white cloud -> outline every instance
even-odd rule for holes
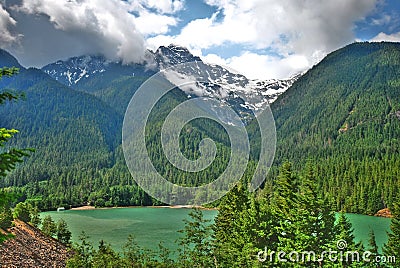
[[[375,7],[377,0],[340,0],[330,1],[308,0],[295,1],[289,0],[249,0],[243,1],[239,0],[233,1],[213,0],[209,1],[223,10],[224,18],[222,22],[223,28],[230,30],[225,39],[230,42],[236,42],[240,40],[243,44],[248,42],[259,48],[273,47],[283,55],[293,53],[306,53],[310,56],[315,49],[329,51],[342,45],[346,42],[351,41],[354,37],[352,30],[353,23],[362,18],[367,14]],[[236,24],[239,22],[243,24],[241,27]]]
[[[125,62],[141,62],[144,56],[145,44],[144,39],[137,29],[134,22],[134,16],[127,12],[129,8],[128,4],[122,1],[116,0],[104,0],[100,6],[98,0],[83,0],[79,1],[63,0],[24,0],[20,9],[28,14],[43,14],[48,16],[50,22],[54,24],[54,27],[69,34],[88,41],[88,44],[93,46],[93,53],[101,53],[110,58],[121,58]]]
[[[400,32],[395,33],[391,34],[387,34],[382,32],[376,36],[369,41],[376,42],[386,41],[393,42],[400,42]]]
[[[172,36],[162,35],[158,35],[154,37],[147,38],[146,41],[148,48],[154,51],[159,47],[163,45],[167,45],[171,44],[175,42],[175,40]],[[180,45],[182,45],[181,43]]]
[[[5,10],[1,4],[0,5],[0,46],[2,47],[6,47],[11,44],[17,41],[18,37],[11,33],[10,28],[11,27],[16,25],[16,21],[11,17],[9,13]]]
[[[129,11],[132,12],[132,11],[138,14],[135,19],[135,23],[137,27],[144,36],[152,36],[156,35],[165,34],[169,32],[171,26],[176,26],[178,22],[178,18],[172,15],[184,8],[184,0],[129,0]]]
[[[283,58],[257,54],[248,51],[239,56],[235,56],[227,59],[224,59],[214,54],[207,55],[202,58],[207,62],[221,65],[225,65],[233,69],[249,78],[256,79],[269,79],[276,78],[280,79],[287,78],[294,74],[301,72],[310,67],[310,61],[305,56],[297,55],[293,55]]]
[[[130,4],[136,8],[139,6],[142,8],[147,8],[154,9],[158,11],[158,13],[165,14],[172,14],[177,12],[183,9],[184,7],[184,1],[182,0],[129,0]]]
[[[224,59],[218,55],[214,54],[208,54],[205,56],[201,56],[201,59],[206,62],[212,64],[223,65],[227,65],[227,61],[228,60]]]
[[[177,23],[177,19],[170,16],[163,15],[152,13],[151,13],[145,10],[145,11],[140,12],[140,16],[134,19],[135,24],[142,34],[146,36],[149,35],[156,35],[164,34],[168,32],[171,26],[175,26]]]
[[[5,44],[5,39],[13,40],[19,36],[13,36],[7,28],[17,21],[24,21],[13,28],[13,32],[20,33],[24,37],[19,39],[19,47],[10,47],[10,52],[21,58],[21,63],[27,66],[34,66],[39,67],[56,60],[86,54],[101,54],[112,60],[121,59],[126,63],[143,61],[147,46],[145,38],[157,35],[167,34],[172,26],[176,26],[179,20],[174,14],[184,8],[184,0],[56,0],[8,0],[0,11],[0,41]]]
[[[374,9],[380,0],[249,0],[202,0],[216,9],[210,17],[192,20],[183,27],[178,35],[169,35],[171,27],[177,26],[180,21],[177,16],[178,12],[185,9],[185,0],[101,0],[101,6],[98,0],[10,0],[20,4],[19,8],[10,13],[10,7],[0,9],[0,40],[14,41],[17,37],[11,34],[10,29],[17,30],[25,36],[21,40],[28,66],[34,66],[64,57],[100,52],[109,58],[121,58],[126,62],[137,62],[142,61],[146,47],[156,50],[160,45],[178,44],[185,46],[193,53],[215,63],[223,63],[240,71],[251,77],[286,77],[310,67],[331,51],[340,47],[354,40],[354,22],[362,19]],[[228,51],[232,44],[239,56],[223,58],[214,54],[205,55],[205,49],[211,52],[213,48],[224,46]],[[398,36],[381,34],[375,38],[397,40]],[[379,24],[386,23],[391,18],[383,15],[380,21],[371,22]],[[15,25],[21,18],[30,21],[21,27]],[[266,55],[261,55],[261,51],[268,51]],[[38,38],[43,30],[45,35]],[[195,13],[196,9],[189,12]]]
[[[182,29],[180,34],[171,38],[175,43],[180,44],[189,48],[192,50],[199,49],[204,49],[221,45],[228,42],[241,44],[246,43],[254,43],[257,39],[257,35],[256,26],[251,17],[243,14],[232,14],[232,16],[226,17],[223,22],[218,22],[217,18],[218,12],[209,18],[197,19],[190,22]]]
[[[364,18],[368,14],[375,9],[379,0],[337,0],[333,1],[307,0],[212,0],[204,0],[207,4],[217,7],[218,11],[210,17],[192,21],[185,26],[179,35],[158,37],[148,40],[151,43],[160,45],[162,41],[170,41],[186,46],[190,49],[203,50],[223,45],[236,44],[244,46],[248,50],[267,49],[280,56],[268,61],[265,57],[256,59],[257,54],[244,52],[240,57],[229,59],[232,63],[237,61],[247,65],[246,68],[254,68],[249,59],[259,62],[258,67],[263,68],[265,73],[270,72],[273,67],[269,67],[265,63],[278,64],[276,74],[288,73],[299,69],[291,64],[296,59],[306,59],[310,67],[318,60],[329,52],[355,40],[353,29],[355,22]],[[306,61],[302,60],[295,66],[300,66]],[[278,69],[282,67],[287,69],[286,73]]]
[[[383,14],[380,18],[374,19],[372,19],[372,25],[379,26],[381,26],[389,24],[391,22],[392,18],[391,16],[387,14]]]

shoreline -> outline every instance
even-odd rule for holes
[[[68,209],[65,210],[73,210],[77,211],[92,210],[109,209],[128,208],[162,208],[181,209],[185,209],[198,208],[202,210],[219,210],[216,208],[209,208],[200,206],[184,205],[176,205],[170,206],[172,205],[148,206],[127,206],[107,207],[102,207],[96,208],[95,206],[91,206],[87,205],[85,206],[81,206]]]
[[[216,207],[212,207],[210,208],[201,206],[185,205],[168,205],[146,206],[127,206],[105,207],[98,207],[96,208],[95,206],[85,205],[86,206],[82,206],[71,208],[66,210],[80,211],[91,210],[98,210],[111,209],[132,208],[160,208],[181,209],[185,209],[198,208],[202,210],[218,210],[218,208]],[[385,218],[390,218],[391,220],[392,216],[390,212],[387,208],[379,211],[373,215],[367,215],[369,216]]]

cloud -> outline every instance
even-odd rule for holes
[[[130,4],[135,7],[135,9],[138,7],[150,9],[154,9],[158,11],[158,13],[165,14],[172,14],[177,12],[183,9],[184,7],[184,1],[180,0],[129,0]]]
[[[180,0],[129,0],[129,11],[132,12],[132,11],[138,14],[135,18],[134,22],[137,27],[144,36],[152,36],[156,35],[165,34],[169,31],[171,26],[176,26],[178,22],[178,18],[172,15],[184,8],[184,1]]]
[[[202,60],[208,63],[220,65],[227,65],[227,60],[223,58],[218,55],[214,54],[207,54],[206,56],[202,56]]]
[[[354,23],[364,18],[375,9],[380,0],[339,0],[331,1],[309,0],[300,0],[296,1],[290,0],[204,0],[209,5],[213,6],[218,10],[210,17],[192,21],[185,26],[179,35],[173,36],[154,37],[147,41],[154,45],[161,45],[163,40],[185,45],[190,49],[203,50],[224,45],[238,44],[245,47],[240,57],[227,60],[233,63],[240,60],[251,65],[242,65],[241,70],[252,68],[251,61],[245,60],[251,58],[256,61],[256,55],[245,51],[252,51],[267,50],[278,56],[271,61],[263,57],[259,58],[260,67],[264,66],[265,73],[271,70],[264,63],[268,62],[280,64],[277,68],[287,68],[287,75],[296,70],[289,62],[294,59],[306,59],[309,64],[309,67],[328,53],[346,44],[355,40]],[[277,73],[283,73],[280,69]]]
[[[135,24],[142,34],[146,36],[151,35],[157,35],[164,34],[168,32],[171,26],[176,26],[177,24],[177,19],[170,16],[161,15],[149,12],[145,10],[140,12],[140,16],[134,19]]]
[[[147,47],[145,37],[169,33],[170,28],[177,25],[178,19],[172,15],[185,7],[183,0],[164,0],[160,1],[148,0],[131,0],[125,1],[115,0],[9,0],[0,8],[0,41],[5,44],[18,40],[18,46],[9,46],[9,51],[20,59],[21,63],[25,66],[32,66],[39,67],[57,60],[85,54],[100,54],[112,60],[121,59],[126,63],[143,61]],[[13,31],[9,32],[11,26]]]
[[[387,14],[382,14],[384,15],[380,15],[382,16],[378,18],[373,18],[371,24],[377,26],[381,26],[390,24],[391,20],[392,22],[392,18],[391,16]]]
[[[225,65],[243,74],[247,77],[253,79],[283,79],[295,74],[302,72],[310,66],[310,62],[305,56],[293,55],[283,58],[279,57],[259,54],[247,51],[239,56],[235,56],[227,59],[224,59],[214,54],[210,54],[202,57],[206,62],[222,65]]]
[[[10,15],[3,7],[0,3],[0,46],[4,48],[17,41],[18,37],[11,33],[10,29],[11,27],[16,25],[16,22]]]
[[[176,36],[168,36],[149,38],[148,42],[156,46],[161,45],[159,41],[169,40],[175,43],[186,46],[192,50],[201,49],[206,49],[212,47],[219,46],[225,43],[237,43],[241,44],[246,43],[254,43],[257,39],[257,32],[253,24],[251,16],[240,14],[233,15],[225,18],[224,22],[219,22],[217,19],[219,12],[213,14],[210,18],[197,19],[190,22],[182,29],[180,34]]]
[[[127,12],[129,6],[120,0],[112,0],[102,1],[101,6],[97,0],[85,0],[79,1],[59,0],[55,1],[51,0],[24,0],[21,6],[17,10],[29,15],[45,16],[53,24],[55,28],[74,37],[81,40],[79,46],[86,45],[90,47],[93,53],[101,53],[112,59],[121,58],[125,62],[139,62],[143,60],[145,48],[145,44],[144,39],[137,29],[134,22],[134,16]]]
[[[387,41],[392,42],[400,42],[400,32],[395,33],[391,34],[387,34],[383,32],[380,32],[379,34],[370,40],[370,41],[375,42]]]
[[[185,46],[193,53],[209,61],[213,59],[219,63],[223,63],[251,77],[287,77],[310,67],[331,51],[355,40],[355,22],[362,20],[374,11],[382,0],[337,0],[333,1],[305,0],[202,0],[214,9],[210,15],[189,21],[185,21],[186,6],[184,0],[15,0],[7,0],[6,5],[0,9],[0,41],[5,44],[12,42],[21,46],[11,46],[11,52],[21,58],[24,66],[40,66],[59,59],[85,54],[102,54],[111,59],[121,58],[126,62],[139,62],[143,60],[146,48],[156,49],[161,45],[177,44]],[[379,16],[369,23],[373,25],[393,24],[394,16]],[[186,23],[177,35],[170,35],[172,27],[181,27],[182,22]],[[375,39],[397,38],[397,35],[389,35],[382,33]],[[217,56],[212,52],[214,48],[228,53]],[[190,10],[191,15],[197,10]]]

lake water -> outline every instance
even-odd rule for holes
[[[152,249],[158,249],[159,242],[163,240],[163,245],[173,251],[177,248],[175,241],[179,238],[178,230],[183,229],[184,225],[183,219],[189,219],[190,209],[180,208],[161,208],[139,207],[137,208],[120,208],[106,209],[84,210],[69,210],[61,212],[47,212],[41,213],[41,217],[48,214],[56,221],[61,218],[66,221],[72,233],[72,240],[77,243],[80,233],[83,231],[90,236],[89,240],[97,247],[99,241],[102,239],[108,243],[116,250],[120,250],[127,241],[128,236],[132,234],[140,246]],[[213,220],[217,214],[217,210],[204,210],[203,213],[206,219]]]
[[[139,208],[120,208],[88,210],[69,210],[61,212],[47,212],[41,213],[42,217],[48,214],[55,220],[62,218],[67,222],[72,233],[72,240],[76,242],[80,233],[84,230],[90,237],[89,239],[96,248],[101,238],[117,250],[121,250],[122,246],[126,243],[128,235],[132,233],[140,246],[152,249],[158,249],[158,243],[162,240],[165,246],[173,251],[177,248],[175,242],[180,235],[177,231],[184,227],[183,219],[189,219],[188,214],[191,209],[137,207]],[[368,239],[371,228],[375,233],[378,246],[383,245],[387,240],[387,234],[390,224],[390,219],[354,214],[346,214],[353,225],[355,237],[357,241],[362,241],[366,244]],[[204,210],[204,216],[212,221],[217,214],[217,210]]]
[[[373,230],[375,234],[377,244],[380,248],[386,243],[388,238],[387,233],[390,229],[390,222],[391,222],[389,218],[376,217],[364,215],[356,214],[349,214],[346,214],[346,216],[352,224],[353,228],[353,233],[357,242],[362,241],[366,247],[368,244],[370,230]]]

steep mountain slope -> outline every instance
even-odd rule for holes
[[[116,79],[120,77],[139,77],[144,76],[148,77],[152,75],[151,69],[154,69],[154,64],[152,65],[146,62],[142,64],[124,64],[120,61],[111,61],[106,59],[102,56],[95,56],[86,55],[78,57],[74,57],[64,61],[60,60],[54,63],[44,66],[42,70],[61,83],[78,90],[90,92],[95,92],[102,88],[106,85],[110,85]]]
[[[272,104],[272,108],[276,121],[278,137],[277,164],[286,159],[302,166],[308,157],[319,165],[319,172],[315,175],[319,181],[320,189],[338,210],[343,209],[354,212],[374,213],[379,209],[392,204],[400,182],[400,116],[400,43],[355,43],[330,54],[320,63],[310,70]]]
[[[103,56],[82,56],[68,59],[64,61],[57,61],[56,63],[50,64],[41,69],[56,80],[65,85],[80,91],[88,92],[98,97],[116,109],[120,114],[124,114],[126,108],[130,99],[143,82],[155,73],[154,68],[149,63],[125,65],[120,62],[107,61]]]
[[[243,106],[256,110],[261,109],[267,102],[271,103],[282,93],[294,83],[301,75],[297,75],[292,78],[284,80],[279,80],[275,79],[267,80],[248,79],[243,75],[218,65],[205,63],[198,57],[194,56],[185,48],[175,45],[170,45],[167,47],[161,46],[154,54],[157,62],[162,70],[166,70],[165,75],[168,80],[177,85],[183,82],[187,79],[195,78],[196,86],[182,89],[190,95],[197,96],[211,96],[220,99],[225,99],[229,100],[240,97],[249,102]],[[184,65],[181,67],[176,67],[176,65],[192,62],[195,64],[190,65]]]
[[[122,117],[106,104],[92,95],[74,90],[59,83],[40,70],[20,68],[20,73],[10,78],[3,78],[0,82],[0,88],[9,88],[18,92],[24,92],[25,99],[0,106],[1,127],[18,129],[20,133],[13,138],[11,144],[20,147],[30,147],[36,150],[26,162],[4,180],[0,180],[0,186],[22,186],[27,185],[36,189],[31,193],[38,196],[44,196],[50,200],[53,193],[46,193],[38,185],[59,185],[61,191],[73,191],[72,187],[78,187],[77,181],[81,182],[81,195],[85,192],[89,194],[92,187],[87,179],[95,176],[96,171],[112,167],[113,163],[114,152],[121,141],[121,133]],[[72,189],[68,189],[61,185],[63,181],[69,185]],[[55,192],[53,198],[56,200],[61,196]],[[14,60],[6,63],[19,66]],[[12,57],[7,52],[8,58]]]
[[[19,63],[16,58],[15,58],[10,54],[7,51],[0,49],[0,68],[3,67],[12,66],[17,68],[21,68],[22,67]]]

